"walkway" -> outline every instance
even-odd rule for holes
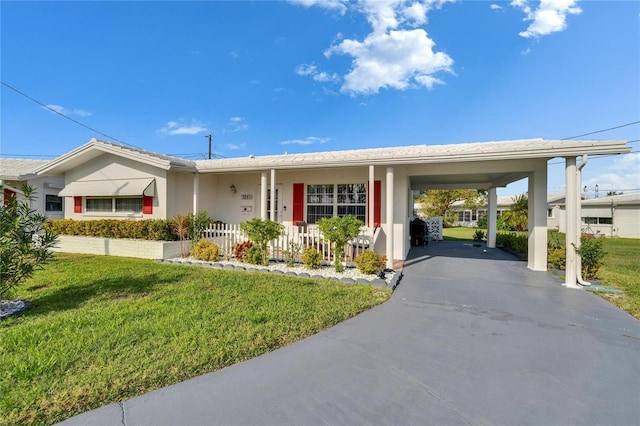
[[[564,289],[558,279],[548,274],[526,270],[527,265],[498,250],[487,250],[456,242],[440,242],[412,249],[401,284],[388,302],[301,342],[252,360],[117,404],[112,404],[68,420],[65,424],[135,425],[288,424],[498,424],[608,424],[625,425],[640,424],[640,322],[590,292]]]

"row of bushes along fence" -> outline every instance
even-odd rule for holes
[[[85,220],[78,221],[70,219],[57,219],[48,221],[45,227],[52,232],[63,235],[99,237],[104,238],[120,238],[137,239],[157,241],[173,241],[178,239],[172,232],[172,221],[160,219],[134,220],[119,220],[115,219]]]

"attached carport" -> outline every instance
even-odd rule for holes
[[[573,248],[580,244],[580,206],[581,170],[586,164],[588,156],[619,154],[631,152],[625,141],[613,140],[571,141],[534,139],[527,140],[425,147],[425,152],[411,164],[406,166],[409,198],[413,198],[413,193],[431,189],[482,189],[488,191],[488,217],[487,246],[495,249],[496,239],[497,199],[496,189],[527,177],[529,208],[528,213],[529,251],[527,263],[528,268],[535,271],[547,271],[547,164],[549,160],[557,157],[565,159],[565,184],[567,200],[566,229],[566,244],[567,270],[565,286],[578,289],[580,281],[580,261]],[[412,210],[407,210],[407,217],[411,216]],[[407,206],[412,209],[412,201]]]

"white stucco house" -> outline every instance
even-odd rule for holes
[[[10,158],[0,158],[0,203],[6,203],[10,197],[24,198],[21,188],[25,184],[32,186],[36,192],[34,198],[31,202],[31,207],[41,213],[45,214],[50,218],[55,219],[64,217],[64,199],[59,195],[59,191],[64,187],[64,180],[62,177],[50,176],[39,176],[34,172],[50,162],[46,160],[18,159]]]
[[[547,269],[547,161],[558,156],[566,159],[567,197],[572,199],[580,187],[578,157],[584,160],[589,155],[627,154],[630,150],[625,141],[611,140],[585,141],[566,141],[537,139],[433,146],[425,145],[298,154],[190,161],[92,138],[88,143],[57,158],[37,170],[38,176],[62,177],[65,184],[59,195],[65,198],[64,217],[76,219],[103,218],[169,218],[178,213],[206,210],[212,218],[228,223],[238,223],[254,217],[271,218],[288,226],[303,221],[312,226],[322,217],[352,214],[362,219],[371,228],[379,226],[375,249],[388,257],[389,267],[406,258],[409,251],[409,223],[413,214],[413,192],[428,189],[470,188],[488,190],[488,247],[495,247],[497,204],[496,189],[523,178],[528,178],[529,215],[529,269],[542,271]],[[567,229],[578,229],[572,218],[580,216],[574,203],[567,203]],[[569,231],[566,238],[576,238]]]
[[[599,235],[606,237],[640,238],[640,193],[630,193],[596,198],[583,199],[581,205],[580,226],[583,233]],[[566,207],[565,200],[563,199],[549,205],[550,211],[548,225],[550,229],[558,229],[561,233],[566,231]]]

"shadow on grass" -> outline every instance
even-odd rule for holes
[[[146,295],[163,284],[176,283],[176,277],[160,278],[154,272],[140,277],[132,278],[118,277],[93,280],[82,285],[77,285],[58,288],[52,291],[48,291],[41,295],[35,294],[31,297],[27,297],[31,304],[30,308],[20,315],[26,317],[44,315],[49,313],[75,309],[91,299],[99,299],[106,302],[110,300],[135,298]]]

